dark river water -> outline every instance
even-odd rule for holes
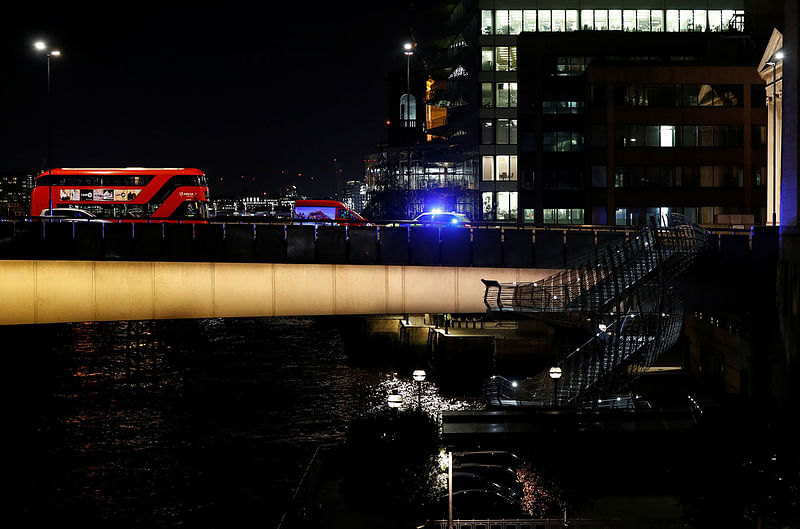
[[[266,318],[114,322],[0,327],[2,358],[2,454],[0,458],[0,527],[71,527],[156,528],[277,527],[317,446],[342,441],[352,420],[385,408],[388,391],[398,389],[406,403],[416,404],[417,388],[408,373],[397,373],[389,363],[355,363],[348,357],[340,332],[328,319]],[[620,481],[623,493],[673,496],[704,527],[755,527],[759,516],[800,520],[800,457],[791,436],[748,427],[736,416],[731,427],[689,437],[613,437],[602,445],[560,437],[547,448],[532,441],[540,468],[555,467],[574,497],[588,497],[582,508],[591,508],[595,497],[609,494],[611,481]],[[424,384],[422,407],[436,418],[441,410],[482,407],[475,396],[443,397],[434,382]]]
[[[4,527],[77,525],[83,527],[214,527],[251,526],[276,527],[313,452],[318,445],[342,440],[350,420],[386,403],[387,391],[395,386],[411,400],[417,392],[409,376],[397,376],[390,367],[357,367],[348,360],[338,331],[325,320],[280,318],[81,323],[0,328],[4,372],[2,388],[3,416],[2,494],[0,508]],[[425,384],[425,405],[435,410],[470,405],[465,401],[440,398],[434,385]]]

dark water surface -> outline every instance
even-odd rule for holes
[[[4,372],[2,388],[3,416],[2,495],[0,510],[4,527],[40,526],[123,527],[276,527],[317,444],[341,441],[350,419],[384,404],[389,387],[399,387],[409,400],[416,397],[414,384],[384,367],[363,368],[350,365],[337,330],[325,322],[312,319],[266,318],[87,323],[0,328]],[[438,409],[460,407],[462,402],[441,399],[432,385],[426,385],[425,404]]]

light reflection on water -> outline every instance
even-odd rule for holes
[[[399,376],[389,368],[351,366],[337,331],[312,319],[288,318],[89,323],[0,328],[2,343],[26,342],[31,354],[14,358],[12,369],[28,374],[4,389],[3,397],[14,401],[18,409],[4,426],[10,433],[10,451],[20,454],[17,464],[8,465],[16,494],[1,501],[3,518],[27,523],[54,523],[66,517],[78,517],[89,526],[166,527],[181,525],[213,527],[260,519],[259,525],[275,527],[317,443],[341,442],[351,419],[386,406],[386,395],[393,389],[402,394],[405,407],[417,407],[419,386],[409,376]],[[422,409],[438,418],[443,410],[481,407],[480,400],[443,398],[431,380],[422,383]]]

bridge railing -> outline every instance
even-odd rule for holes
[[[578,262],[585,262],[587,256],[602,254],[605,248],[629,237],[630,230],[598,227],[569,229],[555,228],[491,227],[453,228],[357,226],[316,226],[246,223],[170,224],[45,222],[29,220],[0,220],[0,259],[114,260],[309,263],[532,268],[564,268]],[[752,253],[777,252],[777,237],[756,235],[746,230],[713,236],[719,252],[738,258],[747,258]]]

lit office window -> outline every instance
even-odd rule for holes
[[[551,10],[538,10],[538,28],[540,32],[549,32],[552,30],[551,19]]]
[[[693,30],[693,10],[680,10],[679,13],[680,18],[680,22],[679,26],[681,32],[687,32]]]
[[[570,32],[577,31],[579,27],[578,22],[578,10],[566,10],[566,31]]]
[[[565,10],[552,10],[552,32],[564,32],[566,29],[566,17]]]
[[[495,13],[495,34],[500,35],[507,35],[509,32],[509,25],[508,10],[496,10]]]
[[[608,10],[609,24],[609,29],[613,31],[620,31],[623,29],[622,20],[622,10]]]
[[[494,181],[494,163],[493,156],[482,156],[482,181]]]
[[[485,47],[481,47],[481,71],[494,71],[494,51],[492,47],[488,46],[483,46]]]
[[[708,22],[710,31],[717,32],[722,30],[722,10],[708,10]]]
[[[513,181],[517,180],[517,155],[496,155],[496,170],[497,180],[504,181]]]
[[[496,71],[516,71],[517,67],[517,46],[498,46],[496,49]]]
[[[725,31],[731,29],[735,29],[734,25],[735,21],[734,17],[737,11],[731,10],[722,10],[722,30]]]
[[[496,83],[496,106],[499,108],[516,108],[517,104],[517,83]]]
[[[647,32],[651,31],[650,16],[650,11],[645,9],[641,9],[636,11],[636,25],[637,31],[643,32]]]
[[[675,126],[671,125],[661,125],[660,128],[660,147],[675,147]]]
[[[491,35],[494,33],[493,16],[493,12],[490,10],[481,10],[481,34],[486,35]]]
[[[666,15],[666,32],[679,32],[679,14],[678,10],[667,10]]]
[[[497,119],[496,142],[498,144],[517,144],[517,119]]]
[[[526,208],[524,209],[523,210],[523,222],[526,223],[534,223],[535,219],[535,210]]]
[[[595,29],[594,22],[594,11],[590,9],[581,10],[581,30],[591,30]]]
[[[481,108],[491,108],[494,106],[493,87],[493,83],[481,83]]]
[[[651,18],[651,32],[664,32],[664,10],[651,10],[650,14]]]
[[[546,152],[580,152],[584,150],[584,139],[582,134],[578,132],[564,131],[548,131],[542,133],[543,143],[543,150]]]
[[[496,216],[497,220],[515,220],[517,216],[518,206],[518,192],[497,192],[497,201]]]
[[[493,193],[491,192],[482,192],[482,216],[483,220],[493,220],[493,208],[494,210]]]
[[[623,10],[623,29],[627,32],[636,30],[636,10]]]
[[[693,25],[693,31],[701,32],[707,30],[706,14],[706,10],[694,10]]]
[[[594,10],[594,29],[604,31],[609,29],[608,16],[608,10]]]
[[[510,10],[509,13],[509,34],[513,35],[517,35],[522,32],[523,24],[523,14],[522,10]]]
[[[536,10],[524,10],[523,15],[523,31],[528,32],[536,32]]]
[[[615,208],[615,225],[622,226],[627,225],[627,208]]]

